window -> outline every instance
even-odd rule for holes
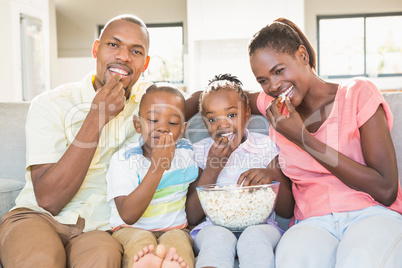
[[[155,82],[183,83],[184,78],[183,71],[183,27],[182,23],[172,23],[168,24],[147,24],[148,30],[150,34],[150,47],[149,54],[151,58],[149,66],[144,75],[146,79]]]
[[[358,76],[402,76],[402,35],[399,33],[402,26],[402,13],[386,14],[353,15],[341,16],[317,16],[318,38],[318,72],[320,76],[331,78]]]
[[[42,20],[39,18],[29,16],[24,14],[20,14],[21,40],[21,59],[23,99],[25,101],[30,101],[46,89],[46,63],[44,55],[44,38]]]

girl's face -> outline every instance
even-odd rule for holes
[[[245,103],[237,93],[233,91],[225,89],[221,89],[217,91],[209,93],[205,96],[202,102],[202,114],[209,133],[210,137],[216,141],[221,137],[227,137],[230,142],[233,149],[237,148],[242,142],[246,124],[250,117],[251,112],[250,107],[246,107]]]
[[[308,64],[308,57],[304,47],[300,47],[293,57],[285,53],[278,53],[270,48],[257,49],[250,57],[250,64],[257,81],[261,86],[264,92],[268,95],[276,98],[283,94],[288,97],[295,107],[301,102],[301,97],[307,76],[306,68],[310,68]]]

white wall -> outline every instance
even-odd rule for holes
[[[64,83],[80,80],[86,74],[95,68],[94,61],[91,55],[92,44],[97,37],[97,25],[103,25],[111,18],[118,15],[128,13],[136,15],[142,19],[146,23],[172,23],[179,22],[183,23],[184,31],[184,53],[187,53],[187,44],[186,40],[187,26],[186,0],[151,0],[145,1],[133,0],[129,1],[123,0],[104,1],[94,0],[54,0],[56,5],[58,56],[56,62],[55,71],[52,76],[52,88]]]
[[[0,42],[0,51],[3,51],[0,54],[0,78],[2,82],[2,86],[0,88],[0,94],[1,100],[7,100],[9,97],[14,98],[15,93],[13,92],[14,86],[14,82],[11,70],[13,66],[14,59],[13,58],[12,48],[10,45],[12,37],[12,27],[4,27],[5,25],[10,25],[11,19],[11,1],[0,1],[0,23],[3,27],[0,27],[0,33],[3,40],[9,40],[6,42]]]
[[[203,89],[214,75],[228,72],[239,77],[243,83],[245,89],[252,90],[260,90],[260,86],[256,82],[249,65],[247,48],[249,40],[253,34],[278,17],[286,17],[297,23],[303,30],[304,26],[304,0],[284,0],[280,1],[268,0],[187,0],[188,30],[188,46],[189,50],[188,67],[187,71],[188,75],[187,83],[189,92]]]
[[[98,0],[54,0],[56,4],[57,25],[58,53],[58,57],[90,57],[92,45],[97,36],[97,25],[103,25],[111,18],[118,15],[127,13],[137,15],[146,23],[157,23],[182,22],[186,28],[186,0],[149,0],[145,1],[133,0],[128,1],[124,0],[102,1]]]
[[[53,83],[56,87],[62,84],[80,81],[87,74],[94,71],[96,67],[96,63],[94,58],[88,57],[62,57],[57,59],[58,75],[53,76]]]
[[[264,0],[218,0],[150,0],[146,1],[132,0],[128,1],[122,0],[107,1],[85,0],[0,0],[0,34],[7,41],[0,42],[0,78],[2,82],[0,89],[0,100],[21,100],[21,89],[17,79],[10,72],[19,61],[14,54],[15,47],[11,44],[15,34],[9,25],[12,14],[10,2],[23,3],[48,3],[50,35],[50,89],[62,83],[80,80],[84,74],[93,69],[91,54],[91,47],[95,38],[98,24],[103,24],[113,16],[123,13],[130,13],[138,15],[147,23],[184,22],[184,40],[185,80],[189,91],[202,89],[213,75],[223,72],[230,72],[239,76],[248,89],[259,89],[251,73],[249,66],[247,52],[247,43],[252,34],[267,23],[280,16],[285,16],[293,20],[304,30],[314,46],[316,47],[316,15],[322,15],[391,12],[402,12],[402,0],[367,1],[363,0],[340,0],[336,1],[326,0],[286,0],[282,1]],[[392,78],[372,79],[383,89],[402,88],[402,78]]]
[[[69,73],[69,66],[74,65],[74,59],[58,59],[59,68],[63,69],[63,74],[52,75],[52,87],[62,83],[80,79],[79,73],[92,70],[91,46],[96,36],[96,24],[103,24],[110,18],[121,13],[132,13],[137,15],[147,23],[184,22],[184,39],[185,83],[189,92],[202,89],[213,75],[224,72],[230,72],[238,76],[249,90],[259,90],[260,86],[256,83],[249,67],[247,51],[247,45],[250,38],[257,30],[278,17],[284,16],[294,21],[304,30],[315,48],[317,43],[316,36],[316,15],[389,12],[402,11],[402,0],[367,1],[363,0],[340,0],[336,1],[326,0],[285,0],[281,1],[263,0],[158,0],[141,1],[137,0],[126,1],[122,0],[104,1],[88,0],[84,1],[74,0],[54,0],[56,5],[58,53],[59,57],[71,57],[77,59],[76,68]],[[383,89],[400,88],[402,85],[401,78],[390,78],[372,79]],[[95,9],[97,12],[88,12]]]
[[[22,56],[21,52],[20,19],[22,14],[42,19],[43,43],[43,58],[45,66],[44,70],[45,84],[45,89],[50,89],[50,55],[49,6],[49,0],[2,0],[0,3],[0,25],[3,25],[0,29],[0,35],[2,38],[2,42],[0,42],[0,69],[0,81],[2,81],[0,89],[0,101],[23,101],[22,82],[22,68],[23,64],[21,61]]]

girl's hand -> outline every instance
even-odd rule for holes
[[[169,170],[175,153],[175,142],[172,133],[163,133],[159,138],[158,143],[156,147],[152,149],[151,159],[151,163],[156,167],[154,168],[160,168],[163,170]]]
[[[289,140],[295,143],[299,143],[302,142],[302,135],[303,131],[306,131],[302,120],[300,116],[290,101],[288,97],[286,97],[285,102],[281,103],[280,98],[275,99],[270,103],[266,109],[266,115],[273,128]],[[280,110],[284,110],[284,114],[281,113]]]
[[[225,166],[232,152],[232,149],[231,144],[227,137],[222,138],[221,136],[211,147],[209,151],[205,168],[209,168],[220,172]]]
[[[257,168],[255,169],[251,169],[241,174],[237,182],[238,185],[248,186],[257,185],[269,184],[270,183],[274,180],[274,174],[271,169],[263,168]]]

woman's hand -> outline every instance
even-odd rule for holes
[[[297,144],[301,143],[303,139],[303,132],[307,131],[299,114],[295,109],[287,96],[285,100],[282,104],[281,102],[281,98],[277,98],[268,105],[266,109],[266,115],[273,128],[279,133],[289,140]],[[279,111],[283,110],[283,114]]]
[[[265,168],[258,168],[254,169],[251,169],[241,174],[237,182],[238,185],[248,186],[257,185],[269,184],[270,183],[274,180],[272,170]]]
[[[238,180],[237,184],[239,185],[243,182],[243,186],[267,184],[271,183],[273,180],[280,183],[277,201],[276,207],[275,211],[282,217],[289,218],[293,216],[294,204],[294,198],[292,194],[291,184],[289,178],[285,176],[280,168],[279,160],[279,156],[276,156],[269,164],[266,168],[251,169],[241,174]]]

